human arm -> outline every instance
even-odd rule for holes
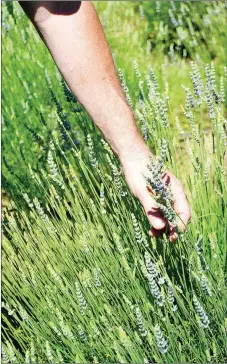
[[[153,227],[152,234],[156,235],[165,227],[166,222],[161,213],[156,211],[153,200],[146,188],[146,184],[142,174],[146,174],[149,161],[150,152],[143,139],[137,127],[133,113],[127,103],[121,88],[109,47],[97,15],[93,6],[89,1],[75,2],[64,1],[60,2],[52,1],[53,2],[21,1],[21,5],[34,24],[51,53],[53,58],[69,87],[84,107],[110,144],[119,159],[128,184],[132,192],[141,201],[149,220]],[[170,173],[173,193],[175,197],[175,208],[186,226],[190,216],[190,211],[181,183]],[[170,234],[170,241],[176,240],[176,234],[173,230]]]

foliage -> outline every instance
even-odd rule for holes
[[[217,57],[224,61],[226,60],[225,20],[227,8],[225,2],[219,1],[206,2],[206,1],[187,2],[181,1],[158,1],[154,2],[142,2],[139,8],[140,15],[145,14],[149,21],[149,26],[150,34],[149,36],[151,49],[156,48],[157,51],[161,51],[173,58],[177,54],[183,57],[188,57],[193,60],[199,61],[201,59],[206,62],[210,61]]]
[[[131,41],[133,50],[126,56],[122,50],[124,37],[119,40],[119,47],[115,55],[116,64],[120,67],[119,74],[128,102],[134,110],[144,138],[151,149],[184,184],[192,211],[192,220],[186,233],[172,246],[165,237],[153,239],[148,237],[149,224],[140,204],[131,194],[122,176],[118,161],[83,109],[67,88],[53,65],[49,56],[16,4],[8,9],[13,15],[4,17],[3,76],[3,142],[4,182],[13,198],[3,213],[2,280],[2,362],[103,362],[227,362],[227,323],[226,300],[227,235],[225,223],[227,218],[226,151],[227,147],[226,84],[227,71],[216,48],[217,57],[212,64],[201,59],[191,63],[178,57],[155,59],[144,47],[136,54],[134,50],[144,41],[145,48],[149,25],[145,15],[141,23],[137,15],[138,3],[100,3],[96,5],[102,15],[106,16],[106,33],[113,47],[116,40],[112,27],[122,23],[126,38],[139,25],[138,31],[126,43]],[[122,8],[126,10],[124,16],[111,25],[112,9],[118,16]],[[151,164],[152,183],[156,183],[157,168]],[[19,31],[12,26],[16,21]]]
[[[63,84],[59,87],[59,74],[46,48],[39,38],[33,26],[26,17],[17,2],[9,3],[3,3],[2,75],[2,110],[3,120],[2,135],[4,188],[11,197],[18,198],[22,189],[33,190],[33,184],[28,172],[28,163],[37,170],[44,168],[47,155],[47,146],[53,133],[58,135],[63,132],[56,116],[56,111],[64,113],[64,118],[74,132],[73,139],[83,145],[85,136],[84,127],[89,119],[80,106],[64,97],[65,92]],[[174,6],[167,2],[160,2],[160,13],[152,2],[132,2],[103,1],[94,2],[103,25],[108,40],[111,47],[117,70],[122,70],[129,89],[132,105],[138,118],[136,109],[139,107],[140,91],[135,70],[135,60],[144,79],[149,65],[154,70],[160,90],[164,92],[168,83],[168,92],[171,99],[171,127],[175,127],[175,117],[179,116],[182,120],[183,113],[180,105],[184,104],[184,94],[180,85],[189,83],[190,64],[186,58],[181,56],[174,45],[170,58],[166,57],[160,30],[164,21],[174,33],[173,39],[168,38],[164,41],[176,43],[176,35],[178,31],[171,22],[168,13]],[[200,13],[202,20],[208,12],[210,21],[209,29],[205,28],[207,42],[212,42],[216,56],[214,60],[216,71],[217,83],[223,71],[225,49],[225,26],[223,12],[227,10],[222,2],[211,4],[204,1],[203,5],[186,3],[176,4],[175,16],[182,16],[182,8],[187,9],[187,18],[197,19]],[[210,50],[200,43],[200,32],[197,36],[198,46],[191,51],[190,55],[203,70],[205,62],[210,62]],[[151,46],[149,39],[155,28],[155,47]],[[206,117],[201,123],[204,129],[209,128],[209,121]],[[83,126],[76,122],[79,118]],[[210,38],[208,31],[213,35]],[[188,124],[183,124],[186,129]],[[95,129],[90,126],[90,131]]]
[[[118,162],[108,145],[96,134],[87,136],[87,151],[78,148],[64,126],[65,133],[71,142],[71,148],[64,150],[57,136],[49,145],[46,170],[30,171],[36,184],[36,194],[22,193],[27,205],[27,210],[19,211],[14,201],[14,210],[4,214],[3,274],[3,353],[11,361],[62,362],[147,362],[185,362],[225,361],[227,349],[226,332],[226,231],[224,222],[227,216],[225,155],[227,146],[226,121],[223,116],[223,95],[215,81],[215,70],[212,64],[206,68],[206,81],[202,81],[196,65],[192,63],[192,86],[186,89],[185,117],[190,124],[192,137],[188,139],[178,122],[178,135],[167,123],[169,116],[164,106],[169,95],[160,93],[155,79],[147,78],[149,89],[148,94],[143,92],[144,97],[140,112],[146,116],[148,139],[158,153],[164,137],[167,142],[166,166],[183,177],[193,214],[193,222],[177,244],[171,245],[165,237],[151,240],[147,237],[148,221],[139,204],[131,195],[121,175]],[[195,116],[207,113],[211,123],[212,132],[206,135],[201,132]],[[38,192],[45,196],[45,204],[41,203],[37,197]],[[180,138],[184,139],[186,147],[180,142]],[[189,171],[183,175],[182,169]],[[180,163],[183,154],[184,164]]]

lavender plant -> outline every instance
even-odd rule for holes
[[[156,208],[161,210],[164,216],[174,228],[177,228],[178,222],[177,216],[175,212],[173,207],[173,203],[171,195],[171,187],[169,183],[168,177],[165,172],[164,162],[167,151],[167,143],[164,138],[161,143],[161,150],[160,155],[156,160],[152,155],[150,158],[150,163],[147,167],[150,173],[149,176],[144,176],[149,190],[156,203]]]
[[[224,68],[217,58],[213,65],[200,62],[178,62],[173,47],[172,60],[151,58],[149,46],[138,51],[139,37],[147,26],[145,3],[141,8],[139,20],[133,16],[134,10],[127,3],[109,2],[104,5],[107,36],[113,36],[115,27],[120,31],[120,16],[124,13],[124,30],[127,37],[118,39],[118,49],[115,56],[124,89],[131,107],[138,111],[138,125],[146,127],[147,143],[158,157],[150,162],[147,183],[157,204],[167,219],[176,227],[178,223],[171,200],[171,189],[165,176],[165,166],[182,179],[192,210],[192,222],[184,236],[180,235],[176,245],[169,244],[166,236],[151,239],[148,234],[149,224],[141,206],[127,188],[117,160],[109,146],[93,128],[88,117],[75,102],[52,68],[46,72],[42,67],[45,52],[35,35],[31,40],[32,29],[24,26],[24,32],[16,34],[12,18],[6,19],[7,36],[4,40],[7,53],[12,59],[13,65],[5,64],[7,77],[11,76],[12,83],[7,81],[6,94],[15,96],[4,101],[4,128],[19,137],[24,156],[25,169],[33,188],[17,177],[16,168],[6,161],[8,174],[18,181],[20,188],[3,213],[2,280],[2,362],[64,363],[107,362],[137,363],[146,362],[226,362],[227,353],[226,308],[226,261],[227,251],[225,222],[227,218],[226,187],[226,137]],[[176,27],[180,39],[194,43],[190,45],[198,52],[199,35],[195,31],[192,22],[188,22],[186,35],[184,26],[189,14],[187,4],[180,4],[181,19],[176,4],[169,4],[171,26]],[[11,31],[21,43],[25,42],[37,74],[36,81],[32,68],[21,71],[15,76],[16,65],[29,63],[19,46],[16,59],[12,52],[13,48],[8,36]],[[37,157],[32,163],[30,153],[26,152],[25,137],[17,121],[25,119],[31,129],[23,132],[34,137],[33,151]],[[138,60],[135,64],[136,78],[132,72],[135,53],[125,55],[126,43],[136,50]],[[31,95],[36,91],[41,110],[33,110]],[[210,11],[224,9],[221,4],[208,4]],[[158,1],[154,4],[157,12],[162,11],[163,3]],[[124,49],[124,62],[119,58],[123,41]],[[16,146],[16,137],[10,139],[10,147]],[[35,83],[43,85],[41,97]],[[75,145],[75,133],[79,135],[81,143]],[[116,22],[111,25],[112,13],[116,14]],[[212,21],[212,14],[208,13],[205,22]],[[42,166],[33,163],[42,157]],[[48,88],[42,81],[46,74]],[[18,22],[23,21],[22,14],[18,14]],[[36,128],[41,121],[43,131]],[[159,24],[159,32],[166,30]],[[46,150],[42,141],[48,141]],[[44,95],[49,104],[42,102]]]

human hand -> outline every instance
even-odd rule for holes
[[[152,237],[159,236],[164,232],[168,233],[170,242],[175,242],[178,237],[175,227],[168,221],[164,217],[161,211],[157,209],[155,199],[153,198],[151,189],[147,187],[145,178],[144,176],[148,177],[151,173],[146,166],[150,164],[150,151],[146,148],[141,151],[135,151],[126,157],[121,162],[122,170],[125,176],[128,185],[131,191],[138,199],[141,203],[144,209],[148,219],[152,226],[149,233]],[[191,217],[190,209],[182,184],[169,170],[165,174],[162,179],[170,184],[174,209],[178,217],[179,221],[178,227],[185,231],[188,223]]]

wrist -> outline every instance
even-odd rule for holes
[[[136,136],[130,141],[126,141],[124,148],[122,148],[118,155],[121,165],[124,168],[132,164],[138,164],[146,160],[149,160],[151,153],[148,147],[142,138],[140,134]]]

